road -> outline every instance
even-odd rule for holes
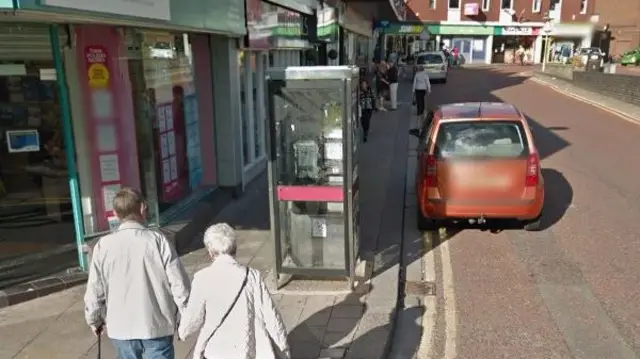
[[[528,116],[542,160],[547,196],[544,212],[544,230],[532,233],[516,230],[506,230],[495,233],[473,229],[447,232],[443,238],[433,233],[424,234],[433,246],[436,285],[437,307],[429,349],[429,358],[488,359],[502,358],[545,359],[555,358],[612,359],[638,358],[640,351],[640,199],[640,168],[637,156],[640,151],[640,126],[549,89],[519,73],[527,68],[504,67],[500,68],[453,69],[447,85],[435,85],[430,104],[464,101],[503,101],[513,103]]]

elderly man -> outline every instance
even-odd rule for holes
[[[201,270],[194,275],[191,295],[178,329],[179,338],[183,340],[196,331],[200,330],[194,349],[194,359],[259,359],[290,358],[286,329],[268,291],[259,271],[239,264],[234,257],[237,249],[235,231],[227,224],[221,223],[209,227],[204,233],[204,243],[212,261],[211,265]],[[279,351],[278,356],[274,352],[274,348]]]
[[[84,301],[86,321],[97,336],[101,335],[105,323],[108,335],[114,344],[118,359],[142,359],[143,354],[149,359],[174,359],[173,335],[176,328],[178,311],[186,306],[189,292],[189,280],[174,248],[162,233],[145,227],[146,203],[140,192],[129,188],[124,188],[117,193],[113,200],[114,211],[121,223],[116,231],[101,238],[94,248]]]

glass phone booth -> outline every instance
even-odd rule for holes
[[[346,277],[352,290],[355,279],[355,268],[358,258],[358,155],[359,133],[358,83],[359,69],[352,66],[315,66],[311,67],[292,67],[268,70],[267,78],[269,95],[269,180],[271,225],[276,251],[276,270],[279,278],[284,274],[314,277]]]

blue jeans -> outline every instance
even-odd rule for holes
[[[115,347],[118,359],[142,359],[144,354],[146,359],[175,359],[175,354],[173,342],[173,336],[167,336],[153,339],[137,340],[119,340],[111,339]]]

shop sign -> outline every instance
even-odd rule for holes
[[[479,13],[479,4],[477,3],[468,3],[464,5],[464,15],[467,16],[477,16]]]
[[[425,29],[425,25],[413,25],[407,24],[407,25],[392,23],[387,26],[384,30],[385,34],[398,35],[418,35],[422,33]]]
[[[440,25],[438,30],[440,35],[494,35],[494,27],[488,26],[467,26],[445,25]]]
[[[329,42],[333,42],[338,40],[339,31],[337,21],[337,16],[336,9],[328,6],[325,6],[322,10],[318,11],[317,16],[317,37],[319,41]]]
[[[107,0],[41,0],[42,5],[53,6],[78,10],[97,12],[146,18],[161,20],[171,20],[170,0]]]
[[[87,71],[89,86],[92,89],[106,88],[109,86],[110,74],[107,64],[107,52],[105,48],[98,46],[90,46],[85,49],[85,57],[87,64]]]
[[[500,35],[511,36],[537,36],[540,32],[540,28],[524,27],[517,27],[513,26],[515,27],[503,27],[501,28],[499,33]]]

